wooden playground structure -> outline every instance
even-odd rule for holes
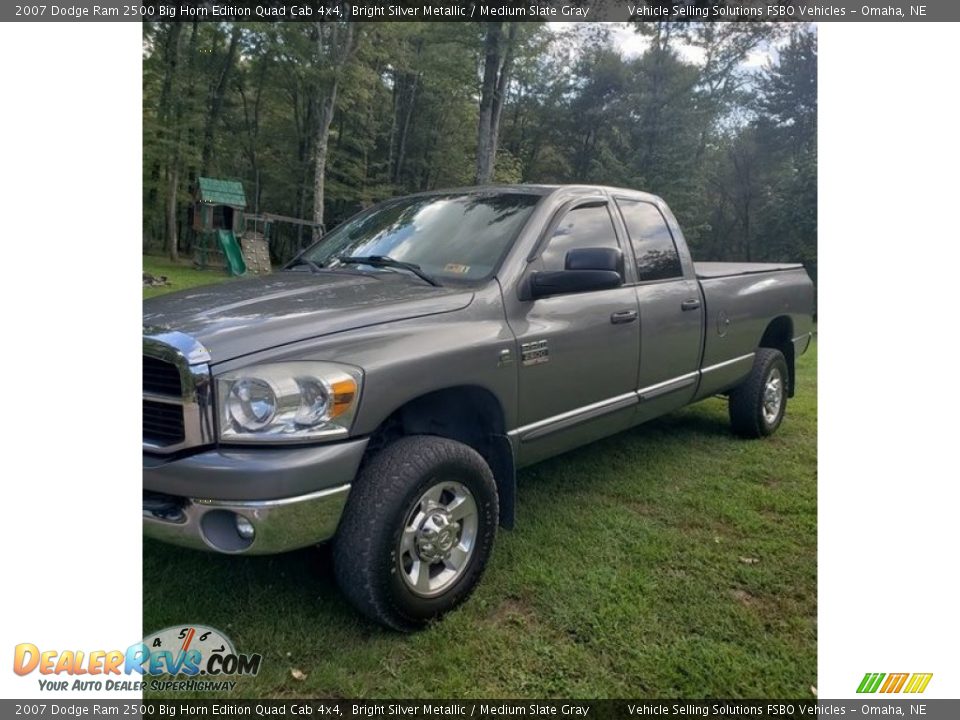
[[[193,264],[199,269],[219,270],[236,276],[248,274],[268,274],[272,271],[270,245],[277,240],[280,226],[293,226],[298,242],[305,229],[310,239],[318,232],[322,234],[322,226],[307,220],[270,213],[246,213],[247,203],[244,189],[241,181],[199,177],[194,193],[193,203],[191,207],[192,229],[195,235]]]

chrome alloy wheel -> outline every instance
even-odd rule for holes
[[[768,376],[764,386],[762,398],[762,412],[765,422],[769,425],[773,425],[777,420],[779,416],[783,402],[784,385],[783,378],[779,369],[773,368]]]
[[[401,535],[397,554],[398,570],[405,583],[414,594],[423,597],[433,597],[441,594],[463,575],[475,550],[479,521],[479,513],[474,497],[466,486],[458,482],[447,481],[436,484],[429,488],[410,509]]]

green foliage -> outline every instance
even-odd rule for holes
[[[619,51],[607,24],[582,23],[557,32],[540,23],[523,23],[516,33],[511,73],[501,120],[495,177],[498,182],[593,183],[633,187],[659,194],[672,206],[698,259],[816,260],[816,34],[810,26],[787,27],[766,23],[640,23],[647,49],[629,58]],[[158,249],[167,233],[165,208],[172,169],[179,168],[177,215],[182,246],[186,246],[189,190],[199,174],[243,180],[249,208],[306,218],[312,215],[316,127],[331,74],[317,29],[310,23],[240,23],[236,54],[229,51],[236,28],[228,23],[169,24],[144,23],[144,241]],[[340,81],[326,167],[325,221],[328,227],[381,199],[403,193],[470,184],[475,173],[483,36],[481,23],[386,23],[359,24],[357,50]],[[763,70],[750,70],[745,60],[773,46],[780,57]],[[285,255],[305,240],[291,232],[276,252]],[[219,102],[217,92],[226,71],[228,80]]]

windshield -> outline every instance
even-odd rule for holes
[[[338,258],[376,256],[417,265],[430,276],[439,280],[477,281],[489,278],[529,217],[542,196],[523,193],[451,194],[401,198],[386,202],[343,223],[305,253],[304,258],[326,268],[344,265]]]

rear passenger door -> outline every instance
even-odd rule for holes
[[[617,196],[616,201],[633,250],[637,281],[635,286],[640,316],[640,357],[637,386],[641,401],[637,420],[644,420],[684,405],[692,400],[697,384],[701,354],[703,315],[702,296],[690,262],[682,262],[676,239],[660,209],[653,202]]]

